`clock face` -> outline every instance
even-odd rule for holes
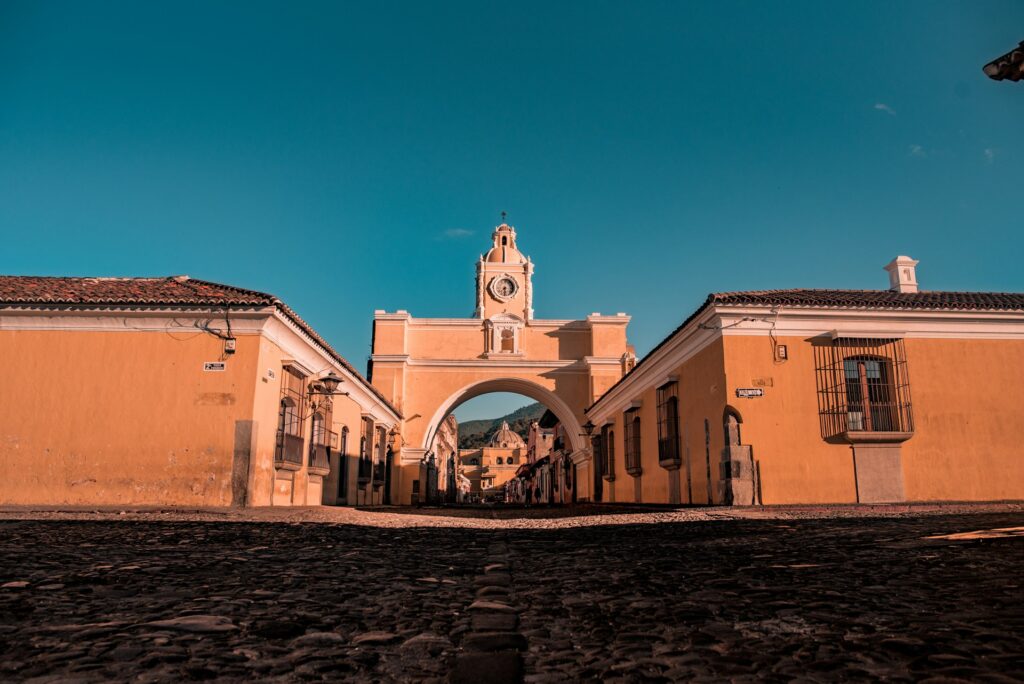
[[[490,284],[491,293],[499,300],[506,300],[512,298],[518,290],[518,285],[514,279],[509,276],[500,276],[493,279]]]

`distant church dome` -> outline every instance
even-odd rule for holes
[[[516,246],[516,234],[514,228],[504,223],[496,227],[492,237],[494,244],[484,257],[486,262],[513,263],[519,264],[526,263],[526,259]]]
[[[489,447],[500,448],[525,448],[525,443],[521,436],[515,432],[511,430],[507,422],[503,421],[501,428],[493,434],[489,443]]]

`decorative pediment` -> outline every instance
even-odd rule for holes
[[[507,313],[500,313],[485,321],[486,339],[486,346],[485,353],[489,355],[520,354],[521,331],[526,323],[523,319],[513,314]]]

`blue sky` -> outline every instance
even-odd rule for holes
[[[1024,2],[488,3],[0,2],[0,272],[45,275],[189,275],[272,292],[288,301],[358,367],[365,367],[373,309],[405,309],[419,316],[469,315],[473,307],[473,265],[503,209],[535,263],[536,315],[561,318],[622,311],[632,314],[631,338],[642,355],[714,290],[796,287],[884,287],[883,264],[900,252],[920,259],[919,280],[926,289],[1022,290],[1021,170],[1024,166],[1024,84],[988,81],[980,67],[1024,39]]]

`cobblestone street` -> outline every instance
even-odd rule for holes
[[[694,519],[651,522],[648,515],[621,516],[538,521],[482,519],[479,528],[461,511],[452,526],[419,515],[391,516],[387,527],[367,513],[363,524],[159,518],[155,513],[88,520],[6,518],[0,524],[0,679],[16,681],[338,680],[533,681],[611,680],[638,681],[873,678],[1019,681],[1024,661],[1024,592],[1021,587],[1024,540],[1024,513],[1012,506],[1000,511],[879,517],[761,514],[717,521],[704,512],[665,513]],[[1002,531],[951,539],[945,535],[993,529]]]

